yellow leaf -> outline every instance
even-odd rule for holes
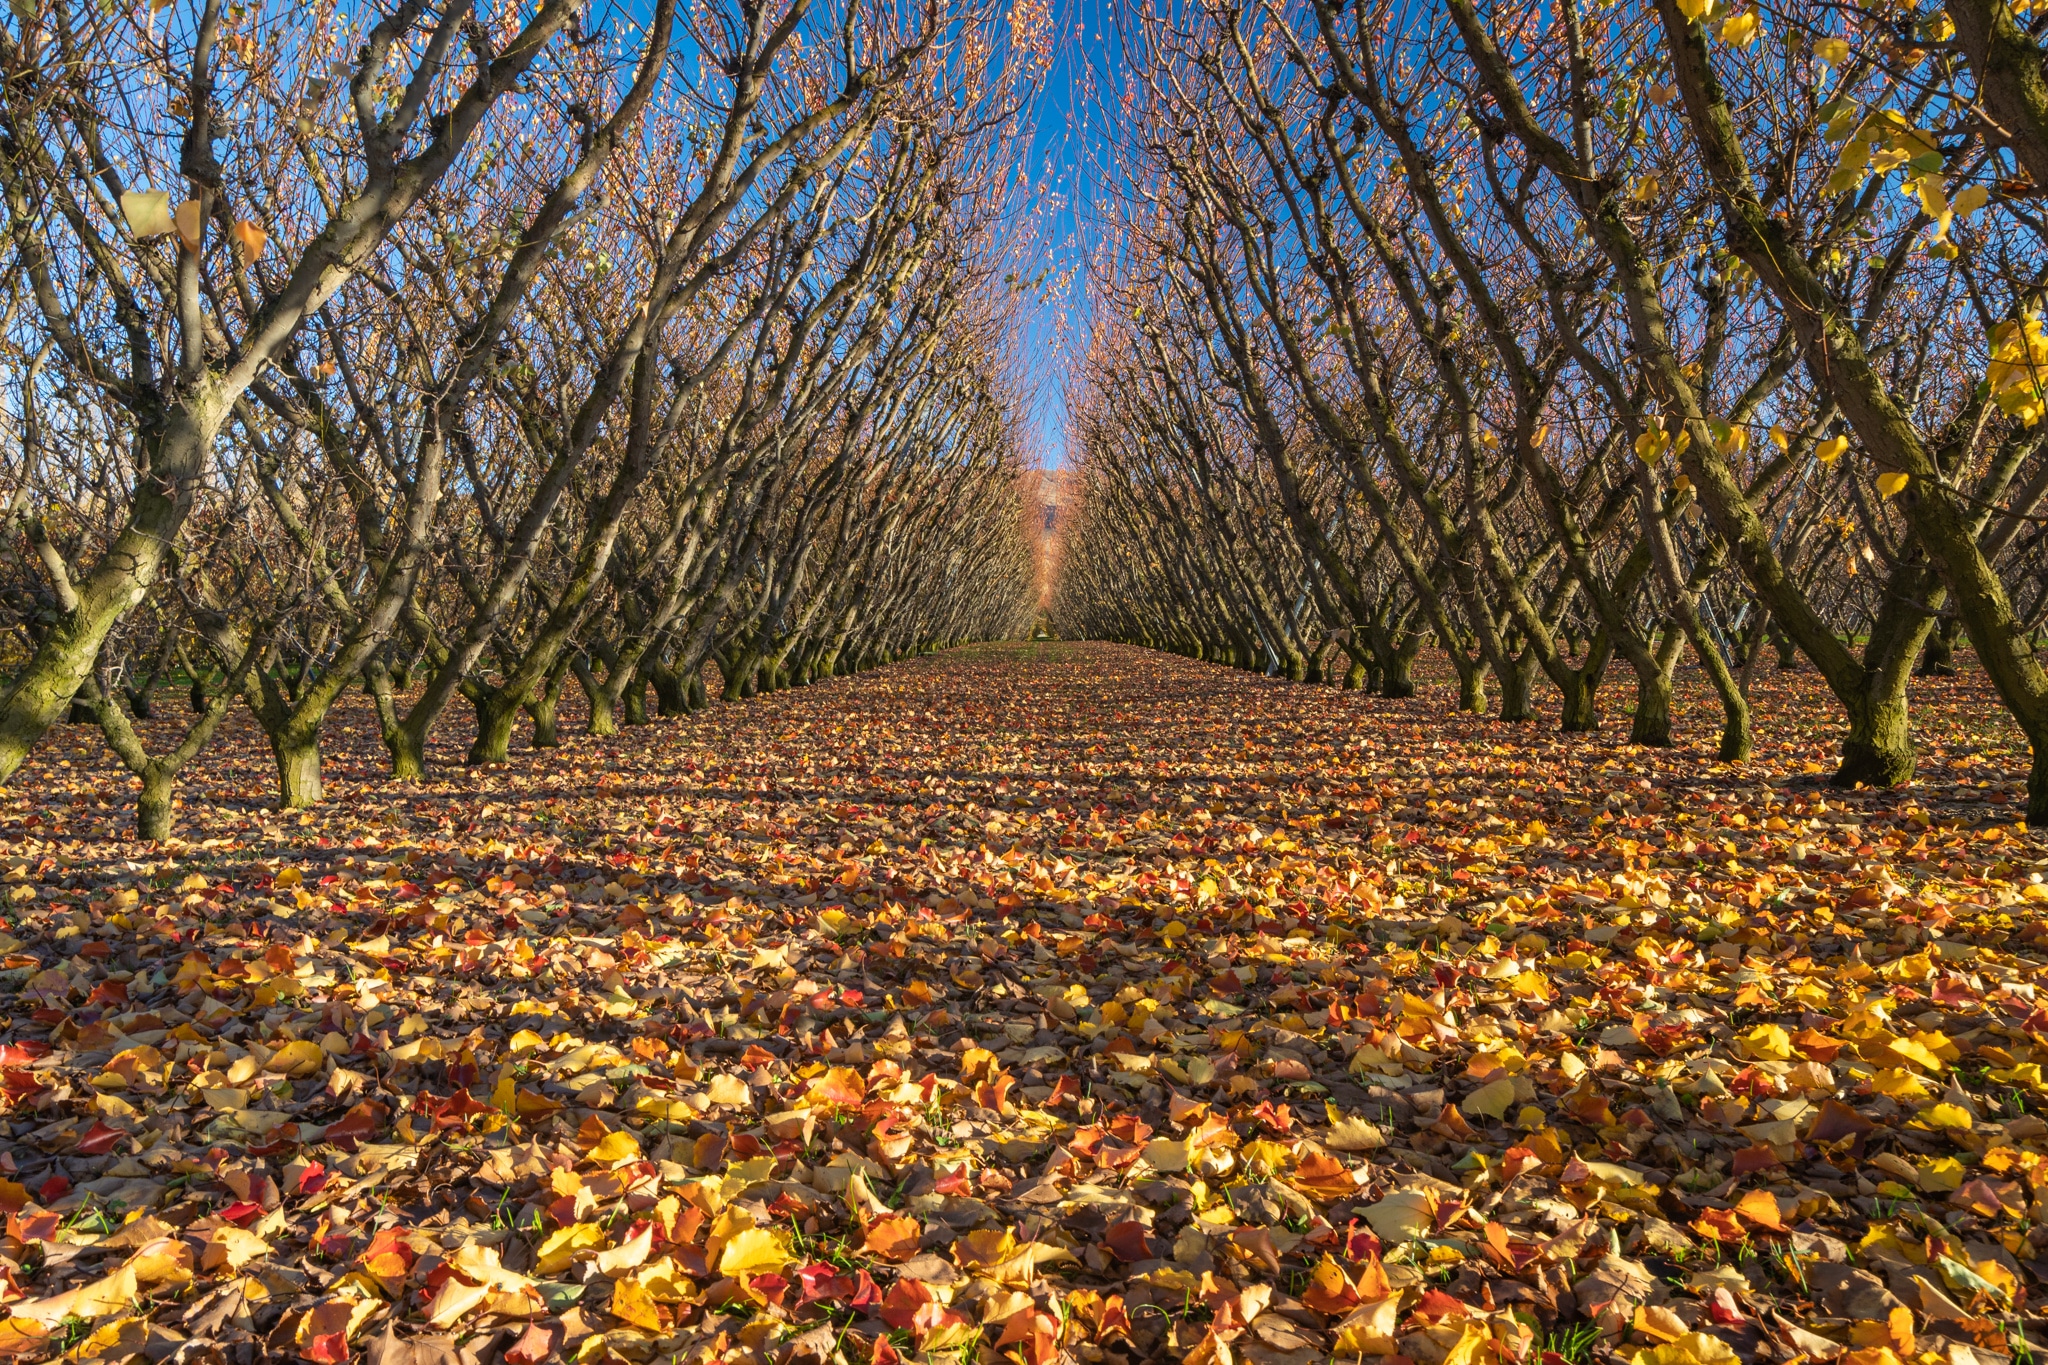
[[[99,1327],[68,1351],[64,1359],[73,1361],[128,1360],[140,1355],[146,1360],[141,1348],[152,1336],[149,1324],[141,1317],[129,1316],[112,1320]]]
[[[1168,1173],[1184,1171],[1188,1168],[1190,1157],[1188,1146],[1185,1141],[1156,1137],[1143,1148],[1143,1157],[1154,1169]]]
[[[1754,11],[1746,11],[1730,18],[1720,27],[1721,40],[1737,47],[1748,47],[1760,34],[1760,21]]]
[[[1427,1190],[1406,1190],[1395,1192],[1362,1211],[1367,1222],[1381,1238],[1391,1242],[1405,1242],[1414,1240],[1433,1230],[1435,1225],[1435,1200]]]
[[[606,1246],[610,1240],[599,1224],[584,1222],[562,1227],[547,1237],[536,1250],[535,1268],[543,1275],[552,1275],[566,1268],[586,1252],[593,1252]]]
[[[1504,1077],[1479,1088],[1463,1100],[1459,1107],[1466,1115],[1481,1116],[1493,1120],[1500,1120],[1515,1101],[1516,1095],[1515,1084],[1511,1078]]]
[[[1393,1354],[1393,1338],[1399,1319],[1402,1296],[1397,1293],[1373,1302],[1362,1304],[1335,1326],[1335,1349],[1338,1359],[1366,1354],[1379,1355]]]
[[[1697,1332],[1691,1332],[1650,1349],[1636,1352],[1631,1359],[1631,1365],[1738,1365],[1740,1358],[1734,1349],[1717,1337]]]
[[[48,1328],[36,1321],[20,1315],[0,1319],[0,1359],[11,1359],[42,1351]]]
[[[1888,471],[1877,476],[1876,486],[1881,495],[1886,498],[1891,498],[1904,489],[1910,481],[1910,476],[1904,472]]]
[[[779,1272],[795,1259],[781,1233],[757,1227],[741,1231],[725,1243],[717,1268],[722,1275],[736,1276]]]
[[[1814,40],[1811,49],[1816,58],[1827,64],[1838,66],[1846,61],[1849,51],[1849,45],[1844,39],[1832,37],[1822,37]]]
[[[1845,453],[1849,445],[1847,436],[1839,435],[1819,443],[1815,448],[1815,458],[1824,464],[1830,463]]]
[[[634,1279],[621,1279],[614,1285],[609,1310],[614,1317],[630,1325],[651,1333],[659,1333],[663,1328],[658,1308],[650,1292]]]
[[[1871,1084],[1874,1092],[1896,1099],[1907,1100],[1925,1098],[1930,1093],[1921,1078],[1903,1067],[1881,1069],[1872,1079]]]
[[[751,1107],[753,1100],[752,1092],[749,1086],[739,1078],[728,1073],[721,1073],[712,1079],[708,1088],[709,1097],[714,1104],[731,1107]]]
[[[623,1130],[616,1130],[605,1135],[589,1153],[589,1160],[607,1166],[615,1166],[621,1163],[640,1159],[642,1152],[640,1143],[634,1134]]]
[[[770,1154],[733,1162],[723,1177],[722,1190],[727,1200],[735,1199],[744,1191],[771,1178],[776,1159]]]
[[[647,1118],[672,1122],[686,1122],[696,1117],[696,1112],[685,1101],[667,1099],[657,1095],[645,1095],[635,1101],[635,1111]]]
[[[124,216],[131,232],[137,239],[148,239],[172,233],[174,227],[168,193],[161,191],[133,191],[122,193],[121,204]]]
[[[146,1287],[161,1285],[176,1286],[190,1282],[193,1277],[194,1254],[190,1245],[174,1237],[164,1236],[142,1245],[128,1259],[124,1266],[134,1272],[140,1285]]]
[[[443,1329],[453,1325],[484,1302],[492,1292],[488,1286],[469,1284],[453,1275],[444,1281],[427,1308],[429,1325]]]
[[[310,1040],[297,1040],[287,1044],[272,1055],[268,1065],[269,1069],[294,1078],[304,1078],[320,1070],[324,1063],[326,1055],[317,1042]]]
[[[1294,1165],[1294,1153],[1290,1147],[1270,1140],[1258,1140],[1245,1145],[1241,1153],[1246,1163],[1272,1171],[1282,1171]]]
[[[29,1319],[49,1329],[70,1316],[91,1321],[128,1309],[139,1293],[137,1277],[133,1269],[123,1266],[107,1276],[81,1287],[49,1298],[9,1304],[13,1317]]]
[[[201,1269],[209,1273],[224,1267],[230,1271],[238,1271],[247,1263],[269,1253],[271,1249],[270,1244],[262,1237],[231,1225],[224,1225],[214,1229],[201,1252]]]
[[[1689,1330],[1685,1322],[1669,1309],[1652,1305],[1638,1305],[1632,1324],[1633,1330],[1660,1342],[1671,1342],[1683,1337]]]
[[[595,1260],[599,1271],[606,1275],[616,1277],[645,1263],[652,1251],[652,1225],[648,1224],[626,1242],[599,1252]]]
[[[1451,1343],[1443,1359],[1443,1365],[1474,1365],[1481,1360],[1494,1358],[1492,1337],[1483,1325],[1469,1320],[1459,1325],[1459,1335],[1456,1341]],[[1445,1327],[1452,1325],[1446,1322]]]
[[[1359,1117],[1341,1115],[1334,1105],[1326,1104],[1330,1127],[1323,1139],[1323,1144],[1334,1151],[1361,1151],[1374,1150],[1387,1145],[1386,1136],[1377,1126]]]
[[[1931,1128],[1967,1130],[1972,1127],[1973,1121],[1969,1113],[1960,1106],[1952,1103],[1938,1103],[1919,1113],[1918,1121]]]
[[[1792,1050],[1790,1036],[1784,1028],[1775,1024],[1762,1024],[1736,1039],[1744,1054],[1752,1058],[1761,1060],[1786,1061],[1790,1059]]]
[[[533,1283],[529,1277],[509,1270],[503,1266],[496,1248],[467,1241],[450,1257],[449,1264],[464,1277],[497,1290],[516,1292]]]

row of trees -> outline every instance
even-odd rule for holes
[[[729,699],[849,671],[940,643],[1013,633],[1031,619],[1031,550],[1020,501],[1015,324],[998,246],[1023,89],[1043,54],[992,12],[896,0],[624,6],[609,15],[581,0],[476,0],[106,6],[86,0],[18,0],[0,21],[1,377],[6,496],[0,603],[8,633],[0,707],[0,781],[63,718],[95,722],[141,783],[140,833],[167,832],[176,777],[239,700],[270,740],[284,807],[319,800],[322,725],[351,688],[371,694],[395,776],[422,776],[428,735],[458,700],[475,714],[472,762],[500,761],[523,714],[538,746],[555,743],[557,703],[573,678],[598,734],[647,719],[701,708],[712,661]],[[180,724],[152,714],[154,689],[174,678],[191,693]]]
[[[1538,674],[1554,689],[1565,730],[1599,726],[1599,689],[1617,660],[1634,679],[1634,741],[1670,744],[1673,669],[1695,659],[1722,702],[1724,758],[1749,752],[1748,680],[1760,657],[1806,658],[1824,679],[1846,722],[1838,781],[1894,785],[1914,772],[1906,686],[1916,668],[1947,669],[1963,636],[2034,748],[2029,815],[2048,820],[2048,682],[2034,648],[2043,611],[2048,359],[2041,314],[2048,262],[2041,196],[2048,183],[2047,13],[1993,0],[1771,6],[1754,0],[1566,0],[1534,7],[1475,0],[1220,0],[1135,16],[1112,229],[1093,276],[1092,331],[1073,400],[1080,508],[1067,527],[1055,617],[1061,628],[1403,695],[1425,644],[1447,654],[1467,708],[1528,720]]]

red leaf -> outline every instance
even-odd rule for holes
[[[364,1100],[352,1107],[342,1118],[326,1129],[324,1140],[354,1151],[354,1145],[375,1135],[382,1130],[390,1112],[388,1107],[376,1101]]]
[[[337,1332],[311,1337],[301,1352],[303,1358],[325,1365],[341,1365],[349,1360],[350,1352],[345,1333]]]
[[[506,1365],[538,1365],[556,1355],[565,1333],[562,1323],[529,1323],[520,1338],[504,1351],[502,1358]]]
[[[250,1201],[238,1201],[222,1209],[219,1214],[221,1218],[240,1227],[246,1227],[262,1215],[263,1209],[261,1204]]]
[[[107,1154],[125,1135],[121,1130],[110,1127],[97,1120],[79,1140],[74,1150],[80,1155],[95,1156]]]
[[[1112,1225],[1104,1235],[1103,1244],[1108,1251],[1119,1259],[1128,1263],[1152,1258],[1154,1254],[1144,1225],[1134,1220],[1129,1220]]]

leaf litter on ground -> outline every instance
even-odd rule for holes
[[[0,806],[0,1121],[0,1357],[116,1361],[928,1361],[1443,1362],[2006,1361],[2041,1349],[2037,1302],[2048,1277],[2048,1002],[2039,999],[2048,859],[2011,802],[2026,755],[1970,675],[1920,688],[1921,782],[1889,793],[1826,787],[1828,715],[1805,675],[1759,683],[1760,755],[1744,765],[1448,715],[1440,686],[1404,703],[1287,684],[1112,645],[970,648],[412,787],[376,780],[367,722],[337,728],[335,801],[302,816],[256,809],[265,758],[251,730],[231,731],[195,777],[181,843],[129,843],[113,767],[88,743],[41,753]]]

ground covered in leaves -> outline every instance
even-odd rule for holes
[[[382,783],[362,716],[335,731],[330,804],[303,818],[261,810],[267,758],[244,728],[202,760],[175,845],[141,846],[94,731],[61,731],[0,800],[0,1209],[0,1354],[110,1361],[877,1361],[1449,1362],[1992,1362],[2039,1353],[2048,1276],[2048,1003],[2041,1000],[2045,852],[2014,820],[2023,752],[1968,674],[1916,694],[1923,782],[1899,792],[1839,792],[1823,785],[1832,731],[1809,674],[1760,678],[1758,761],[1717,768],[1696,688],[1687,749],[1664,753],[1447,715],[1444,687],[1402,704],[1272,681],[1115,646],[1037,645],[964,650],[562,749],[416,788]]]

